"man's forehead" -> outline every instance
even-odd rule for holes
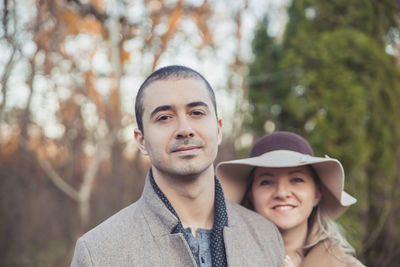
[[[145,110],[146,110],[146,107],[150,107],[160,105],[168,105],[172,106],[179,105],[187,105],[188,103],[200,101],[207,103],[210,107],[212,101],[208,90],[205,84],[202,80],[194,78],[188,78],[184,79],[175,79],[159,80],[155,81],[148,85],[148,86],[143,93],[142,103]]]
[[[183,87],[187,86],[189,90],[190,87],[195,87],[199,89],[201,88],[205,90],[206,91],[208,90],[204,81],[201,79],[197,77],[188,77],[184,78],[178,77],[170,77],[166,79],[155,80],[148,84],[144,92],[144,93],[150,89],[165,89],[169,88],[175,84],[179,85]]]

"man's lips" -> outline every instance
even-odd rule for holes
[[[204,145],[204,143],[200,140],[188,138],[184,138],[186,139],[182,139],[178,140],[174,143],[168,146],[168,152],[171,153],[189,153],[197,150],[202,148]]]
[[[180,147],[170,152],[174,152],[172,153],[177,152],[192,151],[196,150],[200,148],[199,146],[189,146],[185,147]]]

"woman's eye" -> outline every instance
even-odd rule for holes
[[[296,183],[300,183],[304,182],[304,179],[299,177],[294,177],[296,178],[292,178],[292,181]]]
[[[272,181],[268,180],[264,180],[260,182],[260,185],[271,185],[272,183]]]

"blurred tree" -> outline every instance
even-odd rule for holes
[[[288,130],[297,132],[309,139],[317,155],[327,154],[340,159],[346,171],[346,189],[358,199],[358,204],[342,217],[341,221],[347,230],[350,242],[355,246],[361,259],[369,266],[393,266],[400,259],[400,233],[395,226],[399,221],[398,208],[399,187],[400,129],[400,92],[399,73],[394,56],[386,52],[392,41],[388,36],[394,31],[398,39],[397,8],[394,1],[332,1],[298,0],[293,2],[289,10],[289,21],[282,44],[278,43],[266,34],[266,22],[261,23],[253,41],[254,61],[250,66],[248,98],[251,106],[251,118],[248,124],[260,137],[265,131]]]
[[[134,91],[130,90],[134,85],[124,87],[129,93],[123,91],[123,83],[132,83],[132,79],[142,79],[155,69],[166,54],[180,55],[181,50],[191,48],[200,60],[209,51],[218,57],[214,34],[219,16],[213,3],[206,1],[163,0],[137,1],[113,0],[41,0],[37,1],[5,0],[0,3],[1,20],[0,35],[0,136],[0,193],[2,201],[0,207],[0,266],[41,266],[68,265],[77,237],[121,208],[133,202],[140,196],[149,163],[126,136],[128,131],[132,132],[133,112],[127,112],[127,106],[132,108]],[[243,0],[243,8],[229,8],[232,18],[226,18],[237,30],[233,37],[240,44],[241,13],[245,11],[247,1]],[[233,55],[232,72],[236,71],[234,66],[243,66],[237,55]]]

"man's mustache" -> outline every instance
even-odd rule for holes
[[[183,138],[185,139],[180,139],[178,140],[174,143],[168,146],[168,150],[169,152],[173,152],[178,150],[183,147],[187,147],[191,146],[198,147],[202,147],[204,146],[204,142],[203,141],[190,138]]]

